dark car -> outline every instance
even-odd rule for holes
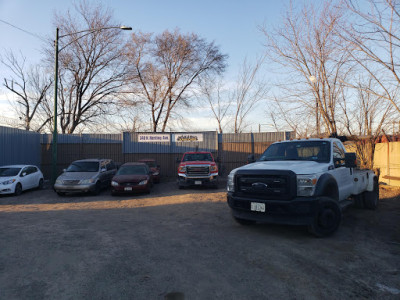
[[[138,161],[141,162],[146,163],[152,172],[153,174],[153,182],[155,183],[159,183],[160,181],[160,165],[158,165],[155,159],[150,159],[151,158],[147,159],[142,159]]]
[[[119,169],[116,174],[111,181],[112,193],[114,195],[122,193],[143,192],[149,193],[152,187],[153,183],[152,173],[147,164],[138,162],[130,162],[122,165]]]

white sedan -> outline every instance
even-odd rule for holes
[[[24,191],[30,189],[36,188],[40,189],[43,188],[44,179],[42,173],[39,168],[33,165],[10,165],[6,166],[0,166],[0,194],[9,194],[20,195]]]

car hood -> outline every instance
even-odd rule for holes
[[[215,165],[215,162],[207,161],[188,161],[184,162],[181,162],[180,164],[181,166],[192,165]]]
[[[289,161],[262,161],[249,164],[241,167],[235,170],[289,170],[299,175],[304,174],[304,175],[309,174],[314,174],[327,171],[330,164],[326,163],[320,163],[312,161],[293,161],[287,160]]]
[[[119,183],[123,183],[127,182],[138,183],[144,180],[148,180],[150,176],[146,175],[117,175],[113,177],[112,181],[115,181]]]
[[[64,172],[64,173],[60,175],[57,179],[60,180],[79,180],[90,179],[95,177],[99,174],[96,172]]]
[[[0,177],[0,183],[6,181],[14,179],[17,179],[18,176],[8,176],[6,177]]]

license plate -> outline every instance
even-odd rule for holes
[[[194,181],[195,185],[201,185],[202,183],[202,181],[195,181],[195,183]]]
[[[132,191],[132,187],[125,187],[124,190],[127,191]]]
[[[251,211],[264,212],[265,212],[265,203],[263,203],[251,202]]]

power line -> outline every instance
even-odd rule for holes
[[[0,18],[0,22],[2,22],[12,27],[24,32],[37,38],[43,41],[47,42],[47,40],[43,37],[37,34],[29,32],[29,31],[23,29],[16,26],[1,19]]]

